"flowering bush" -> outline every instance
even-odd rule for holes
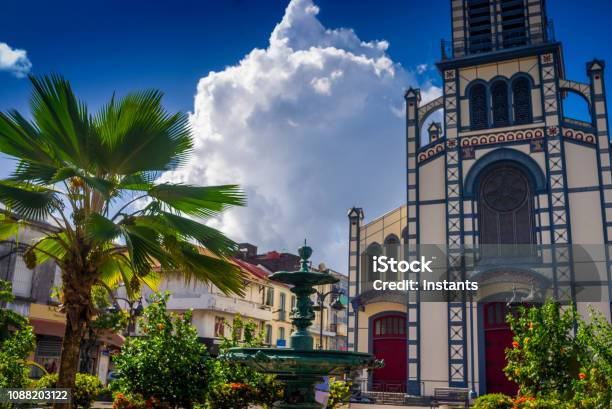
[[[217,359],[211,359],[207,361],[209,377],[209,385],[206,402],[206,408],[215,409],[240,409],[246,407],[250,404],[259,405],[265,408],[271,407],[273,403],[282,397],[283,389],[282,385],[275,380],[274,376],[258,372],[244,365],[232,362],[223,357],[223,353],[230,348],[238,346],[255,347],[263,345],[263,334],[257,332],[257,325],[252,322],[244,322],[240,316],[236,316],[232,324],[225,324],[230,329],[230,337],[224,337],[220,346],[221,356]]]
[[[526,309],[520,306],[518,316],[509,315],[507,319],[514,334],[512,348],[506,349],[506,356],[508,363],[504,370],[507,377],[519,385],[519,396],[544,396],[552,394],[568,398],[572,396],[573,381],[578,375],[578,367],[577,354],[572,335],[573,330],[577,315],[574,309],[570,308],[562,312],[559,305],[553,302],[549,302],[538,308],[534,307]]]
[[[122,348],[121,353],[112,357],[119,376],[112,387],[123,393],[123,397],[136,404],[141,400],[136,397],[143,396],[156,401],[150,401],[149,406],[154,406],[155,402],[161,401],[172,406],[190,407],[195,403],[204,400],[208,379],[206,361],[206,348],[198,339],[197,330],[190,324],[191,312],[188,311],[182,315],[167,312],[166,304],[169,294],[153,296],[152,302],[146,309],[140,323],[144,335],[127,339]],[[125,404],[122,400],[117,404]]]
[[[97,396],[103,391],[103,385],[97,376],[84,373],[77,373],[76,376],[75,386],[72,392],[72,402],[74,407],[79,408],[90,409]],[[36,383],[36,388],[40,389],[47,388],[55,388],[58,381],[58,373],[44,375]]]
[[[329,389],[330,387],[330,394],[329,399],[327,405],[327,409],[338,409],[342,407],[342,405],[348,402],[351,396],[351,389],[352,383],[339,380],[335,380],[334,378],[330,378]]]
[[[589,322],[584,321],[572,307],[565,307],[563,312],[559,305],[553,302],[548,302],[539,308],[522,309],[517,317],[509,315],[508,320],[515,335],[512,347],[506,350],[508,364],[504,370],[508,378],[519,384],[519,397],[515,404],[516,408],[546,408],[561,407],[590,409],[607,408],[612,407],[612,326],[603,315],[591,309]]]
[[[473,408],[476,409],[509,409],[513,408],[514,404],[512,398],[506,395],[499,393],[495,394],[491,394],[483,395],[479,397],[475,400]]]

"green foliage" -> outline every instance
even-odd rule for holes
[[[172,406],[191,407],[195,402],[203,400],[207,386],[206,348],[199,340],[196,329],[190,324],[191,312],[187,312],[182,315],[167,312],[166,306],[169,295],[155,294],[151,304],[145,309],[143,317],[140,321],[143,336],[127,338],[120,353],[113,358],[119,378],[114,383],[114,388],[125,394],[139,394],[147,398],[153,397]]]
[[[499,393],[494,394],[489,394],[483,395],[477,398],[474,403],[473,409],[511,409],[515,406],[512,398],[506,395]]]
[[[75,386],[72,391],[72,399],[73,405],[77,408],[90,409],[96,398],[103,390],[103,385],[97,376],[83,373],[77,373],[76,378]],[[58,374],[54,373],[45,375],[38,380],[35,385],[37,389],[50,388],[55,388],[58,380]]]
[[[30,369],[26,360],[30,354],[35,348],[35,337],[31,326],[28,325],[27,319],[16,313],[6,308],[0,308],[0,356],[0,387],[22,388],[28,386],[30,382],[28,375]],[[14,297],[11,290],[11,283],[9,282],[0,280],[0,304],[13,301]],[[8,407],[4,404],[0,404],[0,407]]]
[[[578,360],[581,366],[578,378],[574,380],[574,388],[576,393],[574,400],[576,407],[589,407],[598,408],[612,407],[612,326],[601,312],[597,312],[591,308],[588,323],[581,320],[576,337],[576,344],[578,351]]]
[[[337,409],[341,408],[343,404],[348,403],[351,396],[351,391],[352,383],[334,379],[335,378],[330,378],[330,382],[329,384],[330,390],[330,394],[329,399],[327,405],[327,409]]]
[[[11,328],[18,329],[25,327],[27,324],[27,319],[19,314],[7,308],[2,308],[0,311],[0,343],[9,337]],[[4,305],[4,304],[13,302],[15,298],[12,292],[12,283],[9,281],[0,280],[0,304]]]
[[[508,363],[504,370],[507,377],[519,385],[519,396],[546,396],[552,394],[565,397],[572,397],[572,382],[578,375],[577,352],[573,342],[572,333],[577,317],[577,312],[571,307],[567,307],[564,312],[556,302],[548,302],[539,308],[534,307],[526,309],[520,306],[518,316],[508,315],[508,321],[514,334],[512,347],[506,350],[506,356]]]
[[[119,392],[114,395],[113,400],[113,409],[141,409],[159,407],[158,402],[153,398],[148,399],[150,400],[145,401],[144,397],[140,394],[126,394]]]
[[[282,385],[276,381],[273,376],[260,373],[244,365],[232,362],[223,357],[223,353],[227,352],[229,348],[241,346],[248,347],[256,347],[263,346],[263,333],[257,331],[257,325],[251,321],[244,321],[238,314],[231,324],[225,323],[230,331],[230,337],[224,337],[220,346],[221,357],[207,361],[209,373],[209,385],[206,403],[206,407],[212,409],[237,409],[246,408],[250,404],[256,404],[267,408],[282,397]]]
[[[517,317],[509,315],[508,320],[515,334],[512,348],[505,350],[508,364],[504,370],[508,378],[519,384],[519,399],[524,399],[520,407],[533,408],[546,408],[561,407],[566,404],[572,408],[598,409],[612,407],[612,326],[603,315],[591,309],[589,321],[584,321],[571,306],[561,308],[557,303],[548,302],[541,307],[521,310]]]

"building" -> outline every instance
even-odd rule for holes
[[[193,310],[192,323],[196,328],[201,341],[206,344],[209,352],[215,356],[218,352],[218,347],[223,336],[230,336],[225,323],[231,323],[238,314],[245,320],[255,322],[261,330],[267,330],[266,324],[272,321],[274,300],[272,287],[269,283],[267,271],[261,268],[238,259],[234,261],[243,273],[244,296],[226,295],[211,283],[195,282],[187,282],[179,277],[164,279],[158,290],[162,292],[169,291],[171,295],[167,304],[168,311],[183,312],[189,309]],[[142,290],[145,300],[152,291],[148,288]]]
[[[296,298],[288,285],[269,280],[269,275],[282,269],[294,270],[300,256],[289,253],[280,253],[273,251],[257,256],[257,247],[248,243],[242,243],[239,255],[232,260],[243,272],[245,289],[245,295],[241,297],[234,295],[226,295],[213,285],[204,283],[186,283],[180,278],[165,279],[160,287],[159,291],[169,291],[171,296],[168,302],[168,310],[179,312],[193,309],[192,323],[197,329],[201,340],[205,343],[212,354],[218,353],[218,346],[223,336],[229,335],[224,323],[231,323],[237,313],[247,320],[255,322],[264,335],[264,343],[269,346],[282,348],[288,346],[288,340],[293,328],[291,322],[291,311],[295,308]],[[347,338],[347,313],[331,309],[332,297],[327,297],[323,305],[324,317],[323,348],[346,350]],[[344,288],[347,294],[348,278],[340,273],[329,271],[341,280],[337,287]],[[318,340],[319,334],[320,312],[316,312],[316,324],[311,330]],[[332,286],[318,289],[323,292],[330,291]],[[348,297],[344,296],[343,300],[346,307]],[[145,297],[152,291],[148,288],[145,292]],[[251,261],[263,263],[256,265]],[[269,270],[266,265],[275,269]]]
[[[609,246],[612,235],[612,176],[604,77],[604,62],[596,59],[587,63],[583,80],[566,79],[561,42],[556,42],[547,18],[544,0],[451,0],[452,42],[443,42],[441,59],[437,64],[443,83],[443,96],[422,104],[419,89],[406,90],[406,204],[364,223],[364,211],[357,207],[349,210],[349,350],[372,353],[386,360],[386,367],[362,374],[364,389],[431,396],[435,387],[469,387],[479,394],[516,391],[501,371],[505,365],[504,350],[513,337],[503,317],[516,304],[535,304],[550,296],[564,303],[574,303],[583,312],[588,301],[610,317],[610,277]],[[378,291],[373,288],[373,280],[423,279],[422,273],[392,274],[373,271],[373,256],[413,258],[426,253],[428,244],[440,250],[439,276],[450,281],[479,280],[479,291],[441,292],[440,298],[430,301],[420,292]],[[564,106],[567,95],[578,95],[591,112],[589,121],[571,119],[571,110]],[[582,258],[588,259],[590,284],[586,284],[578,264]],[[427,122],[433,113],[442,111],[442,129]],[[593,285],[594,295],[581,299],[586,285]]]
[[[29,269],[23,259],[23,255],[28,246],[49,233],[54,231],[54,227],[46,223],[30,221],[27,227],[20,229],[17,241],[13,239],[0,242],[0,280],[11,281],[15,302],[0,307],[9,308],[28,318],[36,336],[36,349],[31,359],[41,365],[50,373],[58,372],[62,341],[65,330],[65,315],[58,308],[58,299],[54,297],[54,289],[62,286],[61,271],[55,263],[50,261]],[[115,334],[106,333],[97,339],[87,343],[87,348],[82,349],[79,371],[98,375],[105,384],[110,361],[108,349],[117,348],[123,343],[123,337]],[[33,367],[32,377],[42,376],[42,371]]]

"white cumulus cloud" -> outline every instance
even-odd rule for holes
[[[30,72],[32,65],[27,56],[27,52],[22,49],[14,49],[4,42],[0,42],[0,71],[6,71],[10,72],[17,77],[21,78],[25,76]]]
[[[327,266],[346,272],[348,236],[347,210],[352,206],[362,206],[370,219],[405,202],[405,120],[398,113],[403,112],[403,93],[406,88],[419,85],[414,75],[389,58],[387,41],[362,41],[352,29],[327,29],[317,19],[319,8],[310,0],[294,0],[288,5],[284,17],[272,31],[267,49],[254,49],[239,62],[219,72],[212,72],[199,80],[191,122],[196,139],[195,154],[186,166],[165,176],[168,180],[207,185],[239,182],[247,192],[248,206],[231,210],[212,223],[236,240],[253,242],[263,251],[272,249],[294,251],[307,237],[315,251],[313,260],[326,262]],[[424,97],[431,98],[441,94],[439,89],[427,83],[422,85]]]

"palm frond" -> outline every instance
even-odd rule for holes
[[[91,119],[85,104],[77,99],[68,81],[58,75],[38,77],[29,76],[33,87],[30,104],[33,117],[40,132],[40,136],[53,151],[58,158],[67,163],[71,163],[82,169],[90,169],[96,162],[100,149],[95,127],[92,126]]]
[[[52,213],[53,209],[61,203],[56,191],[35,185],[21,183],[17,184],[6,180],[0,180],[0,203],[3,203],[9,210],[29,219],[41,220]]]
[[[197,247],[183,241],[171,250],[172,259],[176,264],[176,269],[173,271],[188,282],[195,279],[199,281],[212,283],[225,294],[229,294],[234,293],[240,296],[244,295],[243,289],[242,274],[241,270],[235,265],[225,259],[201,254]]]
[[[85,225],[86,237],[94,242],[98,243],[111,242],[120,235],[122,231],[120,227],[116,224],[102,215],[93,212],[88,218]]]
[[[230,206],[241,206],[245,204],[245,200],[243,192],[237,185],[226,185],[202,187],[189,185],[164,183],[155,186],[149,190],[148,195],[168,205],[174,209],[187,214],[204,218],[212,216],[224,210]]]
[[[32,245],[28,251],[31,251],[35,256],[36,265],[42,264],[49,260],[62,261],[67,252],[62,242],[67,244],[68,240],[66,233],[62,232],[46,236]]]
[[[19,159],[23,159],[34,162],[49,165],[53,164],[55,156],[50,148],[41,137],[39,129],[27,120],[17,111],[10,111],[7,113],[0,113],[0,151],[9,156]]]
[[[162,216],[172,228],[186,238],[192,238],[200,245],[220,257],[229,257],[235,255],[238,250],[238,245],[218,230],[184,217],[170,213],[164,212]]]
[[[139,172],[152,171],[164,171],[173,169],[183,162],[192,148],[192,140],[187,121],[187,117],[183,112],[171,115],[164,109],[161,103],[162,93],[154,90],[130,94],[122,99],[114,98],[95,115],[94,122],[106,149],[105,163],[109,172],[125,175]]]

